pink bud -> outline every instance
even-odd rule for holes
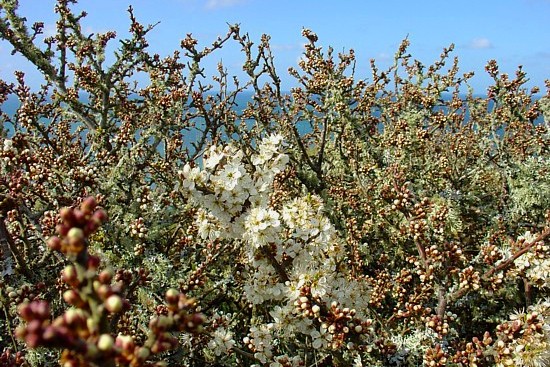
[[[19,313],[22,318],[26,321],[29,321],[33,319],[33,312],[29,304],[20,304],[19,307]]]
[[[73,210],[70,208],[65,207],[60,210],[60,216],[63,221],[69,226],[71,226],[75,224],[75,220]]]
[[[85,224],[86,222],[86,215],[82,210],[78,209],[74,209],[73,213],[75,221],[78,226],[81,226]]]
[[[100,263],[100,258],[97,256],[91,255],[88,257],[87,264],[87,268],[90,270],[95,270],[99,267]]]
[[[83,301],[79,294],[74,290],[67,290],[63,295],[64,300],[69,304],[78,307],[82,306],[84,302]]]
[[[62,276],[63,281],[69,285],[74,286],[78,285],[78,275],[76,269],[73,265],[67,265],[63,271]]]
[[[29,321],[26,328],[28,334],[39,334],[42,328],[42,321],[37,319],[32,319],[34,320]]]
[[[113,275],[112,271],[108,270],[104,270],[99,274],[98,279],[102,284],[108,284],[111,282]]]
[[[105,211],[101,209],[100,209],[95,212],[94,213],[92,219],[97,221],[100,223],[105,223],[108,219],[107,215]]]
[[[47,242],[48,247],[51,249],[55,251],[60,251],[62,246],[61,245],[61,240],[59,237],[55,236],[49,238]]]
[[[37,334],[27,334],[25,338],[25,342],[29,348],[36,348],[42,345],[42,338]]]
[[[91,214],[93,212],[97,205],[96,199],[94,197],[90,196],[83,200],[82,204],[81,205],[81,210],[87,214]]]
[[[67,226],[69,225],[62,224],[58,224],[56,227],[56,232],[61,236],[66,236],[68,232],[71,227]]]
[[[49,305],[47,301],[35,301],[37,302],[32,302],[30,305],[31,309],[35,316],[36,317],[42,320],[48,319],[50,316],[50,309]]]

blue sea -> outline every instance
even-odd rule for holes
[[[235,109],[239,114],[248,104],[253,102],[252,98],[254,94],[251,92],[242,92],[237,96]],[[19,106],[19,101],[15,98],[10,98],[1,105],[0,109],[11,117],[15,114]],[[4,123],[2,135],[10,136],[14,133],[11,124]],[[199,131],[189,131],[186,137],[185,136],[186,143],[193,141],[198,137]],[[299,132],[304,133],[309,132],[311,128],[305,120],[303,123],[297,125]],[[204,120],[199,119],[196,126],[199,130],[204,124]],[[447,100],[451,99],[451,95],[443,96],[443,99]],[[373,111],[373,116],[379,116],[379,112],[374,110]],[[466,112],[465,121],[466,123],[468,120],[468,112]],[[493,101],[490,102],[489,109],[493,108]],[[540,117],[536,123],[542,123],[542,117]],[[446,107],[436,107],[435,109],[441,109]],[[84,96],[81,101],[86,102]],[[379,126],[379,129],[383,130],[383,126]]]

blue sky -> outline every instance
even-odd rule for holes
[[[242,32],[248,32],[253,41],[258,41],[262,33],[269,34],[284,89],[289,89],[296,84],[287,73],[288,66],[295,66],[303,49],[304,40],[300,32],[305,26],[318,34],[320,46],[331,46],[337,51],[354,49],[357,57],[356,77],[369,79],[370,73],[369,59],[374,58],[381,67],[388,66],[401,40],[408,35],[411,42],[410,53],[426,65],[436,60],[444,47],[454,42],[456,46],[453,55],[459,56],[461,71],[474,71],[476,74],[471,84],[478,93],[483,93],[491,81],[484,71],[487,60],[494,59],[498,60],[501,71],[513,74],[519,64],[523,66],[531,80],[528,85],[544,87],[544,80],[550,77],[550,0],[518,0],[406,1],[391,0],[379,1],[357,0],[340,1],[272,0],[81,0],[74,8],[87,10],[88,16],[82,21],[86,32],[102,32],[114,29],[120,37],[126,36],[129,22],[126,10],[131,4],[139,21],[145,24],[160,22],[150,34],[151,51],[164,56],[179,48],[180,40],[191,32],[201,45],[206,45],[227,32],[227,23],[240,23]],[[46,32],[53,32],[55,20],[54,0],[20,0],[20,13],[33,22],[42,19],[46,24]],[[6,80],[13,80],[13,71],[19,69],[26,72],[31,82],[37,85],[40,79],[36,71],[19,56],[11,56],[9,44],[0,41],[0,76]],[[242,75],[241,68],[243,58],[236,43],[208,58],[213,66],[221,59],[231,74]]]

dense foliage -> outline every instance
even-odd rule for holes
[[[356,78],[354,52],[336,55],[320,46],[314,32],[302,30],[307,43],[298,70],[288,69],[299,85],[285,94],[274,64],[267,35],[256,45],[236,26],[202,50],[190,34],[181,41],[181,49],[166,57],[148,53],[147,34],[154,28],[140,25],[129,8],[131,37],[116,42],[115,32],[86,35],[79,24],[84,15],[71,12],[72,0],[57,0],[56,35],[44,37],[42,23],[29,24],[17,11],[17,0],[0,0],[0,35],[42,72],[47,82],[37,91],[27,85],[20,71],[14,84],[0,80],[0,238],[1,366],[128,366],[264,365],[269,366],[546,366],[550,360],[550,210],[550,81],[544,97],[525,89],[526,75],[520,68],[513,78],[499,72],[496,62],[490,61],[485,69],[495,79],[486,96],[476,96],[467,84],[473,73],[459,74],[457,57],[449,63],[452,46],[432,65],[426,66],[408,56],[406,39],[396,53],[394,65],[382,72],[371,60],[372,74],[366,79]],[[236,80],[221,63],[215,76],[206,76],[201,62],[232,42],[242,49],[247,80]],[[253,91],[247,106],[237,106],[241,95]],[[20,105],[12,115],[5,107],[16,98]],[[114,62],[108,63],[106,53],[116,47]],[[147,79],[146,87],[133,81]]]

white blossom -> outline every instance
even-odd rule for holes
[[[213,351],[217,357],[221,355],[225,354],[235,346],[235,342],[233,338],[233,334],[229,331],[222,327],[218,327],[213,334],[213,339],[210,340],[208,344],[209,349]]]

